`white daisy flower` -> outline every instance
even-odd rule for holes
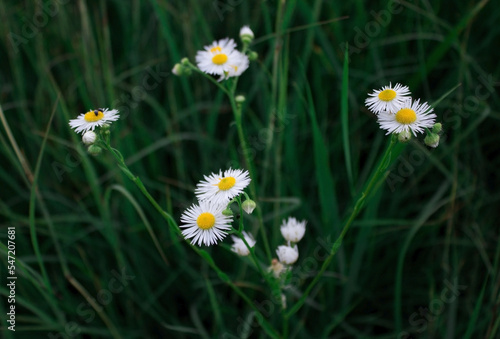
[[[236,54],[232,62],[229,66],[230,66],[228,71],[224,71],[224,72],[217,81],[221,81],[230,78],[228,77],[233,77],[240,76],[249,66],[249,57],[244,54],[238,51],[234,51],[233,53]]]
[[[386,111],[394,113],[399,110],[407,99],[409,99],[411,94],[409,88],[398,83],[394,87],[390,84],[389,86],[385,86],[379,90],[374,90],[373,94],[368,94],[370,97],[365,100],[366,105],[373,113],[378,114],[381,112]]]
[[[232,241],[233,239],[234,243],[231,248],[231,250],[241,256],[247,256],[251,253],[241,238],[234,236],[232,236]],[[253,239],[252,235],[250,235],[244,231],[243,230],[243,235],[245,239],[245,240],[252,249],[256,243],[257,242]]]
[[[300,221],[293,217],[289,217],[288,220],[283,220],[280,230],[282,235],[286,241],[296,243],[300,241],[303,237],[305,233],[306,225],[306,220]]]
[[[86,113],[82,113],[75,119],[70,120],[69,124],[71,128],[75,129],[76,134],[77,133],[89,131],[93,131],[97,127],[103,126],[103,124],[118,120],[119,116],[119,111],[115,109],[111,110],[107,108],[98,108],[100,109],[90,110]]]
[[[294,247],[282,245],[277,248],[276,252],[278,256],[280,262],[285,264],[290,265],[296,262],[299,256],[299,254],[297,245],[294,246]]]
[[[423,133],[425,128],[431,128],[434,124],[436,115],[430,112],[434,111],[426,102],[419,104],[420,99],[412,102],[409,98],[395,114],[390,112],[383,112],[378,115],[378,120],[381,129],[387,130],[386,135],[392,133],[400,133],[404,131],[411,131],[414,136],[416,136],[416,132]]]
[[[247,187],[251,180],[247,170],[235,169],[228,169],[222,175],[222,170],[217,174],[213,173],[209,176],[204,176],[204,181],[199,182],[195,191],[197,198],[201,201],[209,200],[219,204],[226,204],[234,197],[242,193],[245,187]]]
[[[241,54],[239,51],[235,50],[236,44],[233,39],[226,38],[218,41],[214,41],[211,45],[205,46],[203,51],[198,51],[196,57],[197,66],[203,72],[214,75],[222,75],[226,72],[230,72],[235,67],[233,66],[241,63]]]
[[[223,215],[222,212],[226,206],[207,201],[201,201],[198,206],[194,204],[186,210],[184,212],[181,217],[182,226],[180,225],[181,228],[185,228],[182,232],[183,236],[188,239],[194,238],[190,242],[199,246],[202,244],[209,246],[215,244],[223,239],[228,234],[225,232],[231,228],[232,217]]]

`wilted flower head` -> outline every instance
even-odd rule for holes
[[[247,247],[242,239],[238,237],[234,236],[232,236],[233,244],[231,250],[241,256],[247,256],[251,253]],[[252,236],[247,233],[244,231],[242,231],[245,240],[252,249],[256,243]]]
[[[282,273],[286,271],[287,269],[288,268],[281,263],[281,262],[274,258],[273,260],[272,258],[271,266],[269,266],[268,271],[268,272],[272,272],[274,277],[278,279]]]

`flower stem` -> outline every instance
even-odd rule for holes
[[[255,183],[255,178],[252,164],[252,160],[250,156],[242,126],[242,113],[241,104],[236,103],[235,98],[235,92],[236,88],[234,86],[232,95],[229,95],[229,98],[234,115],[237,128],[238,135],[240,143],[243,153],[245,164],[248,169],[250,176],[252,179],[249,186],[251,195],[258,201],[258,198]],[[257,208],[257,216],[259,223],[259,228],[261,232],[265,250],[267,257],[270,263],[272,258],[269,243],[266,232],[265,233],[263,222],[262,212],[260,208]]]
[[[380,179],[385,173],[385,171],[390,164],[391,156],[391,152],[397,141],[397,135],[392,135],[391,138],[390,143],[378,165],[377,169],[373,174],[365,189],[357,200],[351,213],[344,225],[341,233],[334,243],[327,258],[324,262],[320,270],[314,279],[307,287],[301,298],[297,302],[284,316],[288,318],[298,311],[303,305],[312,289],[317,283],[324,273],[335,255],[342,244],[342,240],[349,229],[352,223],[362,209],[367,198],[372,192],[372,191],[376,186]]]

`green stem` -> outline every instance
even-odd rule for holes
[[[391,156],[391,152],[397,141],[397,135],[392,135],[390,143],[383,156],[376,170],[373,174],[368,184],[357,201],[349,217],[344,225],[341,233],[334,243],[327,258],[324,262],[319,272],[313,280],[308,286],[302,296],[294,306],[284,315],[288,318],[299,310],[305,302],[312,289],[317,283],[324,273],[335,255],[342,244],[343,239],[356,217],[362,209],[365,201],[379,181],[381,176],[385,174],[385,171],[389,165],[389,161]]]
[[[241,105],[236,103],[234,95],[235,88],[233,88],[233,93],[229,97],[231,105],[234,115],[237,128],[238,135],[241,147],[242,147],[245,164],[248,169],[250,176],[252,179],[249,186],[250,192],[254,199],[258,200],[258,198],[254,178],[255,178],[251,159],[244,134],[242,124],[242,116]],[[264,228],[261,208],[256,209],[257,214],[257,218],[259,222],[259,229],[261,232],[265,250],[267,257],[270,263],[272,258],[268,239]]]

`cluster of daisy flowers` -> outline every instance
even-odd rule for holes
[[[91,109],[87,113],[82,113],[75,119],[70,120],[69,125],[74,129],[76,133],[82,133],[82,142],[88,146],[88,152],[93,155],[97,155],[101,152],[101,148],[95,144],[98,139],[98,135],[97,132],[103,131],[105,135],[109,135],[109,128],[110,124],[119,119],[119,111],[115,109],[101,108]]]
[[[223,240],[231,229],[231,224],[233,220],[233,213],[229,207],[239,195],[244,194],[247,198],[242,204],[242,208],[248,214],[252,213],[256,205],[254,201],[248,198],[244,190],[249,184],[251,180],[248,171],[239,169],[229,169],[223,172],[213,173],[208,176],[204,176],[204,180],[200,181],[195,189],[195,193],[198,200],[198,204],[194,204],[185,211],[181,216],[181,221],[182,235],[187,239],[191,239],[191,243],[199,246],[203,244],[207,246],[213,245]],[[237,254],[244,256],[249,254],[249,250],[242,239],[233,237],[234,243],[232,249]],[[245,240],[251,248],[255,245],[255,240],[247,232],[242,232]]]
[[[198,51],[195,58],[198,69],[203,72],[209,74],[219,76],[218,81],[226,80],[232,77],[239,77],[249,66],[249,61],[257,59],[257,54],[249,50],[248,45],[254,40],[254,34],[248,26],[243,26],[240,31],[240,38],[243,43],[243,47],[242,52],[236,49],[237,45],[233,39],[226,38],[214,41],[209,45],[204,46],[203,50]],[[189,60],[185,58],[181,62],[176,64],[172,70],[175,75],[189,75],[191,72]]]
[[[398,134],[400,141],[407,141],[412,137],[427,130],[427,136],[424,141],[429,147],[437,147],[439,143],[439,135],[442,127],[440,123],[434,123],[437,116],[433,113],[433,110],[427,102],[420,102],[420,99],[412,99],[410,91],[408,87],[398,83],[394,86],[385,86],[378,90],[374,90],[364,102],[370,111],[377,115],[378,122],[381,129],[386,130],[388,134]]]
[[[280,229],[282,235],[287,244],[278,246],[276,253],[279,259],[273,259],[269,268],[268,271],[273,273],[274,277],[279,278],[282,273],[288,271],[289,265],[293,264],[298,260],[299,254],[297,244],[304,236],[306,228],[306,220],[298,221],[295,217],[289,217],[287,220],[283,220]]]

